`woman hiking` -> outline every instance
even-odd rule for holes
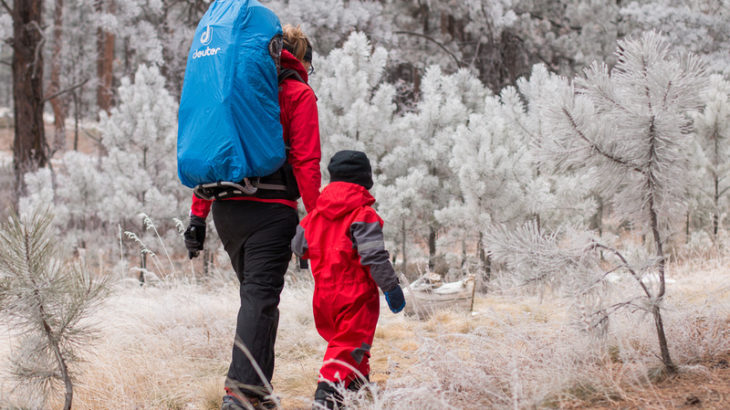
[[[237,318],[236,333],[231,362],[225,382],[225,394],[221,408],[225,410],[275,408],[275,401],[239,344],[248,350],[270,384],[274,368],[274,348],[279,318],[278,306],[286,272],[292,255],[290,244],[298,225],[297,200],[301,196],[307,213],[314,209],[321,184],[320,162],[321,156],[318,116],[315,94],[308,84],[308,76],[312,71],[312,45],[300,28],[287,25],[283,27],[283,48],[280,59],[279,92],[280,117],[287,154],[286,163],[274,174],[260,179],[261,186],[285,186],[286,190],[259,189],[254,195],[233,197],[209,202],[194,195],[190,213],[190,223],[184,235],[186,245],[192,257],[203,248],[205,236],[205,220],[211,210],[217,232],[230,258],[240,284],[240,307]]]

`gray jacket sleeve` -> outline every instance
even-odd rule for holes
[[[385,248],[383,234],[379,221],[370,223],[362,222],[356,222],[351,225],[350,229],[354,246],[360,256],[362,265],[369,266],[371,275],[378,286],[384,291],[390,291],[398,285],[399,281],[395,272],[389,259],[389,254]]]
[[[304,256],[308,249],[308,245],[305,237],[305,233],[304,229],[301,225],[297,225],[296,232],[294,237],[291,242],[291,249],[297,256],[302,257]]]

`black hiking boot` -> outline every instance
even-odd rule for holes
[[[351,381],[347,387],[348,392],[349,391],[357,392],[359,391],[370,383],[369,376],[370,375],[365,375],[363,378],[357,377]]]
[[[269,398],[262,398],[253,396],[249,396],[241,393],[238,394],[226,388],[226,395],[224,395],[221,406],[221,410],[248,410],[252,408],[255,410],[260,410],[273,409],[277,408],[276,402]]]
[[[321,410],[325,409],[329,410],[344,409],[343,402],[343,398],[332,383],[328,382],[319,382],[314,396],[314,402],[311,410]]]

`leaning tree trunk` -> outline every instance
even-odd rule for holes
[[[655,322],[662,361],[666,370],[670,373],[676,372],[676,367],[671,359],[664,329],[659,302],[665,296],[665,261],[662,242],[658,227],[658,221],[657,214],[654,208],[654,201],[653,196],[650,199],[649,204],[651,223],[658,260],[659,281],[660,287],[652,307],[652,313]]]
[[[47,164],[47,147],[45,139],[43,119],[43,56],[42,49],[44,41],[41,25],[43,4],[42,0],[14,1],[13,16],[13,47],[12,70],[15,130],[13,147],[16,197],[16,201],[25,191],[23,176],[26,172],[34,171]]]
[[[649,128],[650,140],[649,169],[647,175],[648,208],[650,219],[650,223],[656,250],[656,254],[658,261],[659,284],[660,288],[653,301],[652,312],[655,322],[662,361],[667,372],[672,373],[676,372],[676,367],[671,359],[664,329],[660,306],[660,302],[665,295],[666,286],[665,279],[665,260],[662,239],[659,228],[658,213],[656,209],[655,196],[656,188],[654,184],[655,179],[652,170],[652,164],[656,164],[656,156],[655,119],[652,115]]]

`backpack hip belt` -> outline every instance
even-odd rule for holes
[[[217,200],[226,199],[239,196],[254,196],[259,190],[282,191],[288,191],[285,185],[261,183],[259,177],[252,181],[248,178],[244,178],[244,180],[239,183],[220,181],[212,183],[198,185],[193,190],[195,195],[202,199],[209,200]]]

